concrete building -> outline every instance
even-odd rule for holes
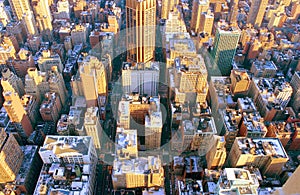
[[[291,87],[293,88],[293,92],[291,100],[291,105],[295,112],[298,112],[300,108],[300,89],[299,91],[300,87],[300,72],[298,71],[296,71],[292,77],[291,81],[290,82]]]
[[[247,19],[247,23],[251,23],[252,25],[256,27],[260,27],[262,23],[263,19],[266,9],[268,2],[263,0],[253,0],[251,5],[249,14]]]
[[[243,113],[247,113],[247,114],[256,112],[257,110],[254,103],[252,99],[248,97],[244,97],[246,98],[238,98],[237,101],[237,105],[239,110]]]
[[[77,25],[72,29],[71,34],[72,44],[75,45],[83,44],[84,46],[87,42],[87,40],[89,32],[89,23],[88,23],[84,25],[81,24]]]
[[[0,164],[0,183],[13,182],[16,178],[21,166],[22,162],[24,158],[24,154],[20,147],[18,143],[12,134],[8,135],[7,135],[3,129],[2,129],[0,133],[0,159],[1,163]]]
[[[98,95],[102,95],[107,94],[107,84],[105,67],[103,66],[102,62],[97,59],[96,57],[92,56],[86,56],[83,61],[83,64],[79,67],[80,81],[81,82],[84,96],[86,98],[87,106],[90,107],[97,106]]]
[[[251,67],[250,72],[254,74],[253,75],[254,77],[258,77],[271,78],[276,76],[278,69],[274,63],[273,61],[267,61],[263,60],[263,61],[256,60],[252,63]]]
[[[169,13],[173,10],[174,10],[174,9],[179,2],[178,0],[162,0],[161,5],[161,19],[166,19],[166,21],[169,17]]]
[[[25,94],[21,99],[22,104],[30,120],[32,125],[35,126],[35,125],[40,118],[41,118],[39,112],[39,106],[34,96]]]
[[[33,57],[31,52],[23,48],[21,48],[16,57],[17,58],[13,60],[12,63],[17,75],[22,78],[24,78],[26,76],[28,68],[34,68],[35,66]]]
[[[250,78],[246,70],[242,70],[234,69],[235,70],[231,70],[230,78],[231,80],[231,90],[233,94],[235,97],[240,96],[245,96],[249,93],[248,92],[251,82]]]
[[[56,93],[46,93],[45,95],[45,99],[42,103],[39,110],[43,120],[46,121],[50,121],[54,122],[58,121],[60,114],[60,113],[62,106],[60,102],[59,97]]]
[[[0,46],[0,61],[2,64],[6,64],[6,61],[10,59],[15,59],[16,57],[16,51],[14,46],[10,39],[8,37],[4,37],[4,38]]]
[[[33,0],[32,3],[32,5],[36,20],[38,25],[38,29],[44,41],[50,41],[54,38],[51,37],[53,36],[52,33],[53,28],[52,25],[52,16],[50,11],[49,2],[48,0],[43,0],[39,1],[37,0]]]
[[[53,66],[56,66],[58,71],[61,73],[62,73],[64,68],[60,57],[56,52],[56,54],[52,54],[50,50],[44,50],[39,58],[37,62],[38,64],[39,70],[43,72],[46,72],[51,70]]]
[[[150,98],[150,107],[148,115],[145,116],[145,148],[148,150],[156,149],[160,148],[161,144],[161,137],[163,124],[162,119],[162,113],[160,107],[160,99],[158,98]]]
[[[146,63],[137,63],[134,67],[132,63],[123,63],[122,74],[122,80],[123,92],[126,94],[137,93],[142,95],[146,94],[149,96],[157,96],[158,94],[159,76],[159,71],[160,71],[158,62],[150,62]]]
[[[226,159],[226,153],[225,142],[225,138],[220,136],[215,136],[215,144],[209,151],[206,155],[207,167],[209,169],[215,169],[223,167],[224,164]]]
[[[91,195],[94,193],[94,185],[96,177],[96,172],[97,154],[91,137],[87,136],[46,136],[44,144],[39,150],[39,154],[44,164],[41,171],[35,190],[33,194],[35,195],[53,193],[75,193]],[[60,188],[54,188],[53,184],[60,181]],[[75,174],[75,178],[70,176]],[[64,164],[60,164],[61,160]]]
[[[24,90],[24,86],[22,80],[16,75],[7,68],[4,68],[2,71],[2,75],[1,84],[4,92],[5,91],[9,91],[16,92],[19,96],[19,97],[23,96],[25,92]]]
[[[22,21],[24,25],[27,35],[28,36],[33,36],[38,34],[38,32],[36,24],[35,18],[32,11],[28,11],[24,12],[24,13],[22,17]]]
[[[291,85],[285,81],[284,77],[280,77],[276,78],[262,78],[258,79],[256,78],[252,79],[252,81],[249,93],[250,97],[252,97],[262,117],[267,121],[275,120],[276,118],[280,118],[283,112],[290,100],[293,92]]]
[[[112,176],[112,180],[114,189],[136,188],[141,187],[148,187],[146,188],[156,187],[158,188],[163,186],[164,180],[164,171],[159,157],[150,156],[146,157],[138,157],[137,144],[137,134],[136,130],[125,130],[122,128],[117,128],[116,141],[117,146],[116,149],[116,156],[114,162]]]
[[[258,194],[259,181],[258,180],[257,176],[254,174],[249,174],[251,173],[247,170],[240,168],[226,168],[222,171],[221,172],[220,177],[216,186],[215,193],[220,195],[231,194],[242,194],[253,195]]]
[[[232,65],[233,59],[235,55],[236,50],[240,35],[240,29],[237,27],[228,25],[225,21],[221,21],[217,23],[216,28],[216,32],[213,46],[212,55],[214,59],[215,63],[218,67],[217,71],[218,71],[222,74],[220,75],[229,76],[230,72],[232,68]]]
[[[224,130],[221,131],[223,135],[224,132],[225,138],[225,146],[227,151],[229,152],[234,142],[236,137],[238,136],[240,124],[242,119],[242,115],[240,111],[239,110],[231,109],[226,109],[222,111],[221,117],[223,118]]]
[[[192,12],[191,23],[190,21],[191,28],[195,33],[199,32],[199,27],[201,23],[201,15],[203,12],[207,12],[209,8],[209,1],[207,0],[194,0],[193,3]]]
[[[260,115],[256,112],[250,113],[245,113],[244,111],[243,115],[243,119],[241,120],[241,124],[239,130],[239,136],[243,137],[254,138],[264,138],[267,133],[267,129],[263,122],[264,122]]]
[[[6,27],[6,25],[10,22],[12,18],[9,7],[5,6],[4,1],[2,1],[4,0],[0,1],[0,22],[4,25],[2,26]]]
[[[269,176],[280,175],[282,171],[282,168],[289,159],[283,147],[278,138],[261,138],[253,139],[241,137],[237,137],[234,143],[228,156],[229,156],[228,160],[229,166],[234,167],[240,167],[250,165],[258,167],[263,175]]]
[[[200,22],[198,32],[196,30],[196,33],[201,33],[201,32],[208,35],[209,36],[211,35],[214,22],[214,15],[208,8],[208,11],[204,12],[202,12],[200,18]]]
[[[156,2],[153,0],[145,0],[141,1],[133,0],[126,0],[126,37],[127,59],[130,61],[138,63],[142,62],[146,63],[154,58],[155,37],[156,29],[155,27],[156,23]]]
[[[23,18],[23,14],[26,13],[26,12],[31,10],[30,4],[28,0],[24,0],[20,1],[16,0],[9,0],[10,7],[12,8],[12,11],[14,15],[17,19],[21,21]]]
[[[51,69],[51,71],[48,71],[48,78],[49,88],[49,92],[58,94],[59,96],[60,102],[63,107],[68,97],[67,91],[63,77],[61,73],[59,72],[58,71],[56,66],[53,66]]]
[[[44,97],[44,94],[50,91],[48,80],[48,75],[44,72],[38,71],[37,68],[30,68],[27,70],[27,74],[25,77],[25,93],[31,95],[35,97],[38,103],[40,103]]]
[[[7,92],[3,92],[3,94],[5,101],[3,105],[11,121],[12,122],[19,126],[20,128],[19,130],[22,137],[27,137],[32,133],[33,129],[32,125],[28,116],[24,108],[23,107],[21,100],[18,95],[17,93],[9,91],[5,91]]]
[[[84,126],[87,136],[91,136],[93,139],[93,140],[98,156],[100,155],[101,144],[102,132],[102,127],[100,123],[98,111],[98,108],[96,107],[88,107],[86,113],[85,112],[84,122]]]
[[[70,18],[70,11],[71,13],[69,1],[63,0],[59,0],[56,5],[57,9],[57,12],[53,12],[55,13],[53,14],[55,19],[65,19],[69,20]]]
[[[174,60],[174,67],[169,69],[169,85],[170,89],[169,93],[169,97],[173,99],[174,97],[174,101],[180,103],[188,102],[193,103],[199,102],[201,104],[205,102],[208,91],[207,77],[208,75],[206,67],[203,58],[199,55],[189,55],[191,56],[179,57]]]

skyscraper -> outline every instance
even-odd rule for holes
[[[21,149],[16,140],[12,134],[8,135],[7,135],[3,129],[0,132],[0,183],[3,183],[10,182],[14,181],[21,166],[24,156],[24,155]]]
[[[236,50],[240,35],[240,29],[237,27],[229,26],[227,23],[223,22],[219,22],[217,27],[212,54],[216,64],[218,67],[222,75],[226,75],[226,76],[230,75],[230,72],[232,68],[232,62],[235,55]]]
[[[11,121],[21,128],[22,129],[18,129],[21,131],[22,136],[27,136],[27,137],[31,134],[33,129],[30,121],[19,97],[17,93],[10,91],[4,91],[3,94],[5,101],[3,105]],[[24,132],[25,134],[25,135],[23,134]]]
[[[52,19],[50,9],[48,5],[48,0],[34,0],[32,1],[33,9],[35,15],[39,30],[43,38],[43,39],[48,41],[51,40],[52,32],[52,22],[51,24]]]
[[[263,20],[264,15],[266,10],[267,4],[268,6],[268,1],[264,0],[253,0],[251,5],[250,10],[247,21],[247,23],[251,23],[252,25],[256,27],[260,27]]]
[[[199,31],[201,16],[202,12],[207,12],[207,11],[209,7],[209,0],[194,0],[193,3],[192,15],[191,22],[191,29],[197,32]]]
[[[153,59],[154,55],[155,42],[155,38],[156,28],[155,29],[156,21],[156,0],[126,0],[126,34],[127,56],[127,60],[135,62],[147,62]]]
[[[161,19],[168,19],[169,13],[170,11],[174,9],[174,7],[180,2],[177,0],[162,0],[162,8]]]
[[[9,0],[10,7],[12,8],[13,13],[17,18],[18,20],[22,20],[23,16],[23,14],[27,12],[27,11],[31,11],[29,1],[27,0]]]

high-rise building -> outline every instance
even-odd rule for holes
[[[6,5],[5,7],[4,0],[1,0],[0,3],[0,21],[3,25],[5,28],[8,23],[9,22],[10,22],[12,18],[11,17],[10,11]]]
[[[155,62],[150,62],[146,63],[139,63],[134,66],[130,63],[123,63],[122,74],[122,78],[123,92],[129,94],[135,92],[142,95],[146,94],[149,96],[157,96],[158,94],[159,76],[159,63]]]
[[[34,68],[35,66],[33,57],[31,52],[23,48],[22,47],[18,53],[16,58],[12,63],[17,75],[20,77],[24,78],[26,76],[28,68]]]
[[[24,86],[22,80],[16,75],[7,68],[4,68],[2,71],[2,75],[1,84],[3,88],[3,91],[12,91],[17,92],[20,97],[24,95],[25,91],[24,90]],[[11,89],[12,88],[14,89]]]
[[[12,182],[15,180],[20,168],[23,161],[24,155],[17,141],[12,134],[8,135],[7,135],[3,129],[1,130],[0,131],[0,178],[0,183]]]
[[[118,118],[117,123],[118,127],[126,129],[129,129],[130,127],[130,110],[129,106],[130,102],[125,100],[121,100],[119,103],[118,108]]]
[[[240,35],[240,29],[237,27],[231,26],[224,22],[224,21],[222,22],[218,22],[217,27],[214,43],[212,54],[213,58],[214,58],[215,62],[219,69],[221,74],[226,76],[230,75],[230,72],[232,68],[232,64],[234,56],[235,56],[236,50]]]
[[[52,23],[52,18],[49,5],[48,4],[48,0],[34,0],[32,1],[33,9],[38,26],[39,31],[43,39],[43,40],[48,41],[52,40],[52,28],[53,30]]]
[[[38,66],[40,71],[45,72],[49,71],[51,70],[53,66],[57,66],[57,70],[61,73],[63,72],[63,67],[64,69],[60,56],[57,54],[52,54],[50,50],[44,50],[39,58],[37,62],[38,62]]]
[[[162,114],[160,108],[160,99],[158,98],[153,98],[151,99],[150,100],[150,107],[149,114],[145,116],[145,145],[146,149],[157,149],[160,147],[161,143],[161,136],[163,123],[162,122]]]
[[[53,66],[51,71],[48,71],[48,80],[50,92],[54,92],[59,95],[59,100],[60,98],[61,105],[64,105],[66,101],[68,96],[67,91],[63,77],[61,73],[57,71],[57,67],[55,66]]]
[[[75,193],[91,195],[94,194],[94,187],[96,175],[97,154],[91,137],[87,136],[46,136],[43,146],[39,149],[39,154],[44,164],[41,171],[35,190],[34,195],[57,194],[66,193],[68,194]],[[60,183],[60,188],[56,188],[51,182],[44,182],[44,177],[55,183]],[[49,166],[53,169],[49,170]],[[70,176],[74,174],[74,178]],[[49,171],[45,171],[47,168]]]
[[[225,138],[220,136],[216,136],[215,134],[215,143],[214,145],[209,151],[206,155],[207,167],[209,169],[213,169],[223,167],[224,164],[226,159],[227,154],[226,156],[225,142]]]
[[[298,185],[298,184],[300,177],[300,167],[299,165],[293,173],[292,176],[288,178],[288,179],[282,187],[275,191],[274,195],[282,195],[291,194],[295,195],[299,194],[300,189],[300,185]]]
[[[289,159],[283,146],[278,138],[260,138],[254,139],[241,137],[237,137],[234,142],[232,146],[231,150],[228,156],[228,162],[229,166],[234,167],[240,167],[250,165],[254,166],[259,168],[262,174],[267,176],[280,175],[282,172],[282,168]]]
[[[35,18],[32,11],[28,11],[23,14],[23,16],[22,21],[24,25],[27,35],[27,36],[31,36],[39,34],[38,33],[37,28],[35,20]]]
[[[201,32],[206,33],[210,36],[212,31],[214,20],[214,14],[209,10],[206,12],[202,12],[200,18],[200,22],[199,27],[197,33]]]
[[[247,70],[243,70],[235,69],[236,70],[232,70],[230,75],[231,81],[231,90],[234,95],[247,95],[248,91],[248,90],[250,86],[251,81],[249,76],[246,71]]]
[[[97,105],[97,101],[98,95],[100,95],[107,94],[106,75],[105,68],[102,63],[102,62],[97,59],[96,57],[92,56],[86,56],[83,61],[83,63],[79,68],[80,77],[81,79],[84,96],[86,99],[87,105],[88,107],[92,107]]]
[[[155,24],[156,26],[156,0],[144,0],[140,1],[136,0],[126,0],[126,35],[127,55],[127,59],[131,61],[139,63],[140,62],[148,62],[154,58],[155,38],[156,29]]]
[[[293,94],[291,100],[291,105],[295,112],[298,112],[300,108],[300,72],[298,71],[296,71],[292,77],[291,82],[290,80],[290,84],[293,89]]]
[[[162,8],[161,13],[161,19],[168,19],[169,13],[169,12],[173,10],[174,8],[179,2],[178,0],[162,0],[162,5],[160,6],[162,6],[161,10]]]
[[[71,37],[73,46],[76,45],[81,44],[85,45],[87,42],[88,35],[89,31],[89,23],[88,23],[84,25],[78,24],[80,25],[76,25],[74,29],[72,29],[71,33]]]
[[[44,121],[48,121],[57,122],[59,118],[60,113],[62,106],[60,102],[59,97],[56,93],[46,93],[45,95],[45,99],[41,105],[40,108],[40,113]]]
[[[17,19],[21,21],[23,18],[23,14],[27,12],[27,11],[31,11],[29,0],[20,0],[22,1],[16,0],[9,0],[10,7],[12,8],[13,13],[17,18]]]
[[[85,114],[84,123],[84,127],[87,135],[92,137],[93,138],[93,142],[97,151],[98,155],[100,155],[101,143],[102,128],[100,122],[98,112],[98,108],[96,107],[89,107],[86,112]]]
[[[27,137],[32,133],[33,129],[32,125],[28,116],[17,93],[10,91],[4,91],[3,94],[5,101],[3,105],[9,117],[12,122],[17,124],[20,125],[20,129],[22,136],[27,136]],[[24,132],[25,134],[25,135],[23,134]]]
[[[252,25],[256,27],[260,27],[263,20],[264,15],[266,10],[267,4],[268,6],[268,1],[262,0],[253,0],[251,4],[250,11],[247,19],[247,23],[251,23]]]
[[[201,19],[201,15],[203,12],[207,12],[209,7],[209,0],[194,0],[193,3],[192,13],[191,22],[191,29],[195,31],[195,32],[199,32],[199,28]]]

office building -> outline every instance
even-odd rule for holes
[[[26,76],[28,68],[34,68],[35,66],[33,57],[31,52],[23,48],[21,48],[16,57],[17,58],[13,60],[12,63],[17,75],[22,78],[24,78]]]
[[[6,61],[10,59],[15,59],[16,57],[16,50],[12,42],[8,37],[4,37],[2,42],[0,46],[0,61],[2,64],[6,64]]]
[[[5,101],[3,105],[11,121],[19,126],[20,126],[21,135],[27,137],[32,133],[33,129],[32,125],[28,116],[24,108],[23,107],[21,100],[18,95],[17,93],[9,91],[5,91],[7,92],[3,92],[3,94]]]
[[[158,94],[159,76],[159,63],[157,62],[150,62],[146,63],[139,63],[134,66],[132,63],[123,63],[122,74],[122,80],[123,92],[126,94],[137,93],[143,95],[145,94],[149,96],[157,96]]]
[[[264,122],[260,115],[256,112],[250,113],[245,113],[244,111],[243,115],[243,119],[241,120],[241,124],[239,130],[239,136],[243,137],[254,138],[260,138],[265,137],[265,136],[267,133],[267,129],[263,122]]]
[[[209,1],[207,0],[194,0],[193,3],[192,12],[191,23],[190,21],[191,28],[195,33],[199,32],[199,28],[201,21],[201,15],[203,12],[207,12],[209,8]]]
[[[156,27],[155,29],[156,21],[156,1],[152,0],[144,0],[140,1],[134,0],[126,0],[126,37],[127,59],[130,61],[138,63],[142,62],[146,63],[154,58],[155,39]]]
[[[71,11],[69,1],[65,0],[59,0],[56,5],[57,8],[57,12],[54,12],[53,17],[54,15],[54,19],[64,19],[69,20],[70,18],[70,13]]]
[[[21,21],[23,18],[23,14],[27,12],[27,11],[31,11],[31,9],[30,5],[29,0],[21,0],[23,1],[15,0],[9,0],[10,7],[12,8],[12,11],[14,15],[17,19]]]
[[[217,169],[223,167],[224,164],[226,159],[226,153],[225,142],[225,138],[220,136],[213,136],[215,137],[214,139],[215,143],[206,155],[207,167],[209,169]]]
[[[229,166],[234,167],[240,167],[250,165],[258,167],[263,175],[269,176],[280,175],[282,171],[282,168],[289,159],[281,143],[278,138],[259,138],[253,139],[241,137],[237,137],[234,143],[228,156],[228,160]]]
[[[24,25],[27,35],[28,37],[33,36],[38,34],[38,30],[37,30],[35,18],[32,11],[27,11],[23,14],[22,19],[22,21]]]
[[[83,44],[84,46],[87,42],[87,38],[89,33],[89,23],[88,23],[84,25],[80,24],[75,26],[73,30],[72,28],[71,34],[71,38],[73,46],[76,45]]]
[[[46,136],[44,144],[39,150],[39,154],[44,164],[41,171],[35,190],[33,194],[36,195],[46,194],[75,193],[91,195],[94,194],[94,185],[96,177],[96,172],[97,154],[91,137],[87,136]],[[56,182],[59,182],[61,187],[59,188],[54,187]],[[72,177],[73,174],[76,177]]]
[[[248,170],[240,168],[225,168],[221,173],[217,184],[214,193],[217,194],[223,195],[228,194],[242,194],[253,195],[258,194],[259,189],[259,182],[257,177],[256,174],[251,174]]]
[[[214,15],[210,10],[209,8],[207,12],[202,12],[200,18],[200,22],[198,30],[197,34],[198,33],[203,33],[208,35],[209,36],[211,35],[214,22]]]
[[[243,96],[247,95],[249,87],[250,87],[251,81],[249,76],[246,70],[242,70],[234,69],[235,70],[231,70],[230,78],[231,80],[231,90],[234,96]]]
[[[35,126],[35,125],[40,118],[41,118],[39,112],[39,106],[35,98],[31,95],[25,94],[21,99],[22,104],[30,120],[32,125]]]
[[[57,53],[53,54],[50,50],[44,50],[43,49],[42,54],[37,61],[38,65],[40,71],[45,72],[50,71],[54,65],[55,66],[56,66],[58,71],[61,73],[62,73],[64,68],[60,57]]]
[[[274,63],[273,61],[269,61],[261,60],[263,61],[257,60],[253,61],[251,67],[250,72],[254,74],[253,75],[254,77],[258,77],[271,78],[276,76],[278,69]]]
[[[150,107],[148,115],[145,116],[145,148],[148,150],[152,149],[156,149],[160,148],[161,142],[162,126],[163,128],[162,117],[162,113],[160,109],[160,99],[158,98],[150,98]]]
[[[170,89],[169,93],[169,97],[174,98],[174,101],[180,103],[188,102],[193,103],[199,102],[200,104],[205,102],[208,91],[207,77],[208,75],[204,60],[200,55],[191,55],[189,56],[179,57],[174,59],[174,65],[172,69],[170,67],[168,76],[169,78],[169,85]]]
[[[97,152],[98,156],[100,155],[101,143],[102,127],[100,123],[98,109],[97,107],[88,107],[86,113],[85,112],[84,122],[84,126],[87,136],[91,136],[93,140],[94,145]]]
[[[7,24],[11,21],[12,17],[10,11],[7,6],[6,7],[3,0],[1,1],[0,2],[0,21],[3,25],[5,28]]]
[[[55,93],[49,93],[49,92],[45,94],[45,99],[42,103],[39,110],[43,120],[46,121],[50,121],[54,122],[58,121],[62,105],[60,101],[59,96]]]
[[[263,19],[266,10],[267,4],[268,6],[268,1],[260,0],[253,0],[250,7],[250,11],[247,19],[247,23],[251,23],[252,25],[256,27],[260,27],[262,23]]]
[[[45,94],[50,91],[48,80],[48,75],[44,72],[38,71],[37,68],[30,68],[27,70],[27,74],[25,77],[25,93],[31,95],[35,97],[38,103],[40,103],[44,97],[44,93]]]
[[[292,77],[291,82],[290,80],[290,84],[293,89],[293,93],[291,101],[291,105],[295,112],[298,112],[300,108],[300,89],[299,91],[300,87],[300,72],[298,71],[296,71]]]
[[[59,95],[59,100],[60,98],[61,105],[64,105],[68,97],[67,91],[63,77],[61,73],[59,72],[58,71],[56,66],[53,66],[51,69],[51,71],[48,71],[48,78],[49,88],[49,92],[55,93]]]
[[[168,19],[169,15],[169,14],[173,9],[174,11],[174,9],[179,2],[178,0],[162,0],[161,9],[161,19]]]
[[[240,35],[240,29],[237,27],[231,26],[226,23],[226,22],[222,21],[217,24],[216,28],[216,32],[213,49],[212,51],[212,55],[216,64],[218,68],[216,71],[218,71],[218,72],[213,74],[216,74],[221,73],[221,75],[228,76],[230,75],[230,72],[232,68],[232,64],[235,54]]]
[[[17,141],[12,134],[8,135],[7,135],[3,129],[2,129],[0,133],[0,162],[1,160],[0,167],[0,183],[2,183],[11,182],[15,180],[20,169],[24,156],[24,154],[19,145]]]
[[[300,186],[298,185],[300,172],[300,167],[298,166],[294,172],[288,179],[282,187],[282,188],[277,189],[274,194],[277,195],[294,194],[298,194],[300,190]]]
[[[87,107],[93,107],[97,106],[97,102],[98,96],[99,95],[107,94],[106,75],[105,67],[103,66],[102,62],[97,59],[96,57],[92,56],[86,56],[83,61],[83,63],[79,68],[79,73],[80,75],[83,92],[87,103]]]
[[[114,162],[112,176],[112,180],[114,189],[118,189],[146,187],[149,188],[154,187],[159,188],[163,186],[164,180],[164,171],[159,156],[138,157],[137,144],[137,134],[136,130],[125,130],[122,128],[117,128],[116,141],[117,146],[116,149],[116,156]]]
[[[2,75],[1,84],[4,92],[5,91],[9,91],[16,92],[19,96],[19,97],[23,96],[25,92],[24,90],[24,86],[22,80],[16,75],[7,68],[4,68],[2,71]]]
[[[52,29],[53,31],[52,22],[52,16],[50,11],[49,2],[48,0],[43,0],[39,1],[37,0],[33,0],[32,3],[33,9],[38,26],[39,33],[41,34],[42,38],[44,41],[48,41],[52,40]]]

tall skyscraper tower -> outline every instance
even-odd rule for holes
[[[126,0],[126,35],[127,57],[128,60],[134,62],[147,62],[153,59],[154,55],[155,43],[155,39],[156,27],[155,29],[156,21],[156,0]]]
[[[5,101],[3,105],[11,121],[16,124],[16,126],[21,129],[18,129],[23,137],[26,136],[28,137],[32,132],[33,130],[30,120],[27,114],[17,93],[10,91],[4,91],[3,94]],[[25,135],[23,134],[24,132],[25,134]]]
[[[12,8],[13,13],[17,18],[18,20],[22,20],[23,16],[23,14],[27,12],[27,11],[31,11],[29,1],[27,0],[9,0],[10,7]]]
[[[232,62],[235,55],[236,50],[239,39],[241,33],[239,28],[237,27],[229,26],[227,23],[223,22],[219,22],[217,28],[214,43],[212,54],[216,64],[218,67],[222,75],[226,75],[229,76],[232,68]]]
[[[10,182],[14,181],[19,171],[24,158],[24,155],[21,149],[13,135],[7,135],[3,129],[1,130],[0,131],[0,178],[0,183],[3,183]]]
[[[193,3],[192,13],[191,24],[191,29],[195,31],[196,32],[198,32],[200,24],[201,18],[202,11],[203,12],[207,12],[207,11],[209,7],[209,0],[194,0]]]
[[[249,14],[248,16],[247,23],[250,23],[254,25],[252,26],[259,27],[260,27],[263,20],[264,15],[266,10],[267,4],[268,6],[268,1],[264,0],[253,0],[251,5]]]
[[[170,11],[174,9],[174,7],[180,2],[177,0],[162,0],[162,6],[161,19],[168,19],[169,13]]]
[[[32,2],[34,14],[35,14],[40,34],[42,35],[43,39],[48,41],[52,39],[52,29],[53,29],[51,21],[52,21],[52,19],[50,9],[48,4],[48,0],[33,0]]]

